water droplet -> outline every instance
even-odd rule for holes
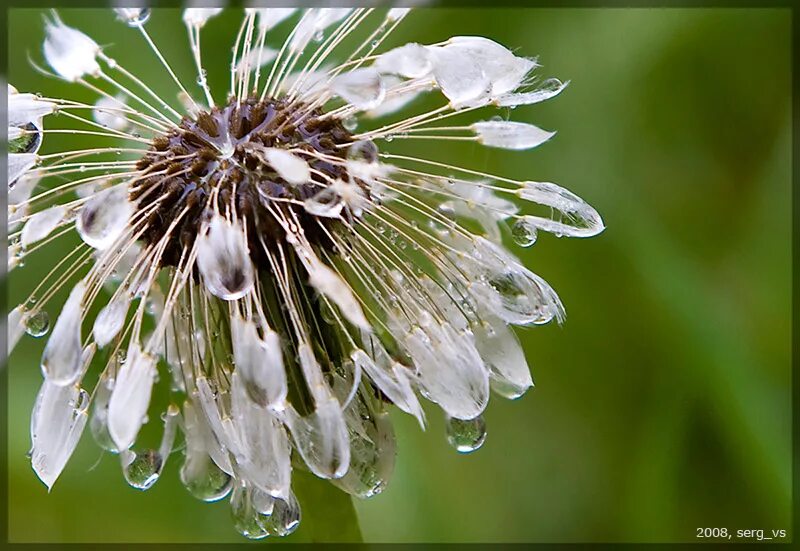
[[[371,42],[371,46],[373,49],[376,48],[380,45],[380,41],[378,40],[374,40]]]
[[[130,27],[134,27],[143,25],[149,20],[151,13],[151,8],[143,8],[139,10],[138,15],[134,17],[130,17],[127,21],[127,23]]]
[[[24,132],[22,135],[15,139],[9,141],[9,153],[36,153],[41,145],[41,130],[35,123],[29,123],[24,126],[19,126]]]
[[[313,39],[316,42],[321,42],[324,38],[324,32],[323,30],[319,30],[314,34]]]
[[[199,73],[197,79],[197,84],[202,86],[206,81],[207,77],[207,71],[203,68]]]
[[[446,202],[439,205],[437,209],[438,212],[449,220],[454,220],[456,217],[456,212],[453,206],[450,202]]]
[[[386,142],[392,142],[394,139],[394,135],[392,134],[387,134],[384,139],[385,139]]]
[[[206,456],[198,460],[185,461],[180,470],[180,479],[187,491],[194,497],[206,502],[212,502],[220,500],[230,493],[233,483],[232,477],[223,471]]]
[[[453,447],[460,453],[470,453],[480,448],[484,443],[486,436],[486,426],[482,415],[470,420],[463,420],[452,418],[447,419],[447,438],[449,443]]]
[[[275,500],[272,496],[265,492],[257,489],[254,489],[252,497],[252,502],[255,509],[260,513],[267,516],[271,515],[274,509],[274,504]],[[262,527],[264,524],[264,519],[261,519]]]
[[[327,301],[321,300],[319,304],[319,310],[321,318],[327,323],[331,325],[337,325],[337,320],[335,315]]]
[[[101,377],[95,389],[89,423],[91,433],[96,443],[103,449],[112,453],[118,453],[118,449],[109,432],[107,422],[108,404],[114,383],[114,379],[107,377]]]
[[[537,241],[537,228],[521,219],[514,223],[511,229],[513,239],[516,244],[523,247],[530,247]]]
[[[348,117],[342,120],[342,124],[346,130],[350,132],[354,132],[357,128],[358,124],[358,121],[356,117]]]
[[[510,400],[515,400],[523,396],[530,387],[526,385],[523,387],[516,385],[509,381],[492,378],[490,381],[491,388],[497,395]]]
[[[38,338],[43,336],[48,332],[50,323],[48,314],[44,311],[38,311],[26,317],[25,322],[25,330],[28,335]]]
[[[266,520],[264,516],[257,510],[252,501],[252,490],[240,482],[233,490],[230,501],[231,513],[234,523],[234,527],[240,534],[249,539],[262,539],[268,536],[269,532],[262,525],[262,521]]]
[[[123,465],[123,473],[128,484],[134,488],[141,490],[146,490],[153,486],[160,476],[160,472],[163,462],[161,455],[155,450],[149,449],[137,454],[137,453],[127,450],[121,454]]]
[[[290,494],[288,500],[275,499],[272,513],[269,517],[263,520],[263,527],[270,533],[281,537],[286,536],[294,532],[300,524],[301,516],[300,506],[293,494]]]

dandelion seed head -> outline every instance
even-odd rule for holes
[[[426,427],[425,399],[439,406],[448,421],[446,439],[462,454],[479,449],[487,436],[483,417],[491,393],[517,400],[534,384],[514,328],[563,321],[566,312],[555,290],[505,248],[506,235],[527,248],[543,232],[585,238],[603,231],[602,218],[586,201],[554,183],[516,180],[436,161],[437,145],[462,141],[511,150],[528,150],[545,144],[554,134],[529,123],[492,118],[454,126],[448,118],[491,106],[529,105],[560,95],[567,83],[533,76],[537,63],[484,36],[451,37],[438,43],[383,47],[387,36],[413,12],[403,7],[379,12],[366,8],[245,8],[228,67],[209,67],[203,55],[204,29],[223,15],[221,7],[184,9],[181,28],[187,34],[197,81],[184,83],[147,29],[149,20],[163,15],[147,8],[115,8],[113,16],[149,50],[174,96],[160,96],[155,86],[105,54],[89,36],[53,16],[45,22],[44,59],[57,76],[97,95],[92,103],[21,93],[9,85],[10,268],[21,269],[25,258],[74,229],[81,239],[8,317],[10,349],[26,332],[39,338],[49,331],[41,363],[44,381],[32,414],[32,465],[49,489],[67,464],[87,421],[98,445],[119,457],[125,481],[143,491],[158,482],[180,431],[185,440],[179,477],[191,495],[208,502],[229,498],[236,530],[252,539],[289,534],[300,524],[300,505],[292,490],[292,467],[302,460],[309,471],[355,496],[368,497],[385,490],[394,467],[395,441],[387,410],[394,405]],[[70,133],[94,138],[91,146],[50,152],[48,133]],[[394,140],[431,144],[430,155],[415,157],[394,152]],[[160,412],[151,400],[157,385],[169,385],[171,402]],[[163,424],[160,442],[146,442],[139,432],[145,423]],[[209,74],[221,70],[229,80],[228,90],[211,90]],[[439,106],[419,113],[415,98],[433,94]],[[341,46],[374,22],[354,51]],[[53,302],[58,290],[72,287],[60,310]],[[79,127],[57,127],[54,112]],[[283,44],[266,45],[283,28]],[[46,308],[57,315],[50,331]]]
[[[161,240],[177,215],[185,211],[179,225],[170,232],[172,238],[166,243],[161,259],[162,266],[177,265],[183,251],[191,247],[210,211],[226,212],[233,208],[244,222],[243,230],[247,235],[253,262],[261,268],[268,268],[262,245],[272,246],[285,240],[286,232],[269,211],[274,203],[281,202],[298,219],[311,243],[331,247],[330,239],[309,218],[309,213],[301,205],[303,201],[317,196],[342,179],[352,180],[352,186],[365,187],[364,183],[349,175],[345,161],[352,136],[337,118],[322,118],[319,109],[305,114],[305,105],[284,101],[261,101],[253,97],[241,102],[234,98],[227,106],[199,113],[196,117],[183,119],[177,129],[153,139],[150,152],[137,162],[137,169],[145,175],[130,194],[141,213],[153,211],[152,221],[143,234],[144,241],[153,245]]]

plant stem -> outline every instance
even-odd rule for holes
[[[306,471],[294,470],[292,477],[292,486],[301,507],[302,514],[300,527],[295,534],[299,535],[306,541],[317,543],[341,542],[358,543],[363,541],[356,512],[350,496],[337,488],[328,481],[320,479]]]

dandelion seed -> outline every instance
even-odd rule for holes
[[[74,228],[82,241],[61,256],[30,298],[8,314],[9,350],[48,310],[56,320],[42,356],[44,382],[32,414],[32,467],[49,489],[62,472],[91,411],[90,430],[102,448],[119,455],[125,480],[142,491],[158,482],[178,429],[186,436],[179,478],[191,495],[208,502],[229,497],[235,528],[249,539],[292,533],[301,521],[300,505],[292,492],[292,468],[301,460],[312,473],[356,496],[368,497],[384,490],[394,467],[394,434],[387,413],[392,404],[426,426],[421,397],[438,405],[447,417],[447,438],[460,453],[483,446],[487,431],[482,416],[491,394],[517,399],[534,384],[514,328],[564,320],[564,308],[556,292],[502,245],[504,234],[529,247],[540,232],[587,238],[605,228],[597,211],[572,193],[552,183],[512,180],[425,158],[393,154],[389,142],[406,139],[464,140],[516,151],[540,146],[554,134],[528,123],[493,119],[446,127],[448,117],[480,107],[530,105],[558,95],[567,84],[553,78],[536,85],[536,63],[485,37],[454,37],[433,45],[413,43],[383,50],[384,39],[413,11],[392,8],[354,51],[342,48],[371,20],[369,8],[247,8],[226,67],[205,67],[199,33],[212,17],[223,17],[221,8],[186,8],[182,16],[200,88],[185,85],[146,28],[149,19],[168,20],[169,14],[158,9],[116,8],[109,17],[153,54],[165,80],[152,86],[106,55],[96,42],[55,15],[45,23],[44,59],[58,77],[90,89],[95,104],[21,93],[9,85],[9,266],[20,269],[26,257]],[[94,138],[97,143],[51,152],[47,133],[67,130]],[[138,433],[148,419],[164,419],[161,446],[142,448]],[[164,412],[155,411],[150,399],[156,385],[168,385],[177,400]],[[422,94],[432,95],[437,105],[429,111],[397,116]],[[221,70],[229,73],[230,87],[213,98],[208,76]],[[55,295],[69,284],[74,285],[56,318]],[[395,121],[381,125],[369,119],[392,113]],[[70,129],[49,127],[66,119]],[[170,98],[158,95],[171,85]],[[96,380],[92,393],[82,386]]]
[[[86,75],[98,75],[101,69],[97,59],[100,49],[99,45],[87,35],[63,23],[57,15],[52,20],[47,22],[45,29],[47,35],[43,47],[44,56],[54,71],[63,78],[70,81],[76,81]]]
[[[118,95],[115,97],[102,97],[94,104],[93,118],[99,124],[110,129],[121,131],[127,129],[129,125],[129,121],[121,112],[120,106],[124,106],[124,95]]]

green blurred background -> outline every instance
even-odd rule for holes
[[[399,454],[395,475],[384,494],[356,505],[365,542],[493,542],[694,541],[697,527],[789,529],[791,496],[791,123],[790,10],[718,9],[507,9],[421,9],[410,15],[388,44],[437,42],[452,35],[485,35],[524,55],[539,55],[543,74],[573,81],[562,95],[546,103],[513,110],[513,118],[559,131],[552,141],[529,153],[487,150],[471,144],[437,145],[436,156],[476,169],[514,177],[557,182],[586,199],[602,213],[608,229],[590,241],[544,236],[520,257],[557,289],[568,310],[567,324],[519,331],[538,387],[516,402],[493,398],[487,411],[488,437],[482,450],[461,457],[445,442],[443,421],[437,408],[428,408],[430,426],[424,433],[409,416],[395,415]],[[44,342],[25,337],[11,358],[9,373],[9,537],[12,542],[242,542],[230,523],[227,501],[206,505],[192,499],[178,481],[179,456],[171,459],[161,480],[145,494],[125,485],[116,456],[101,456],[88,433],[49,496],[27,461],[30,411],[41,379],[38,361]],[[124,65],[163,93],[175,93],[136,33],[115,21],[109,10],[61,10],[64,21],[89,33]],[[12,10],[9,17],[9,81],[20,89],[93,102],[86,90],[36,75],[25,56],[41,61],[42,11]],[[209,22],[203,32],[204,60],[216,89],[224,86],[229,52],[241,13],[235,10]],[[193,81],[191,59],[178,11],[156,11],[147,27],[184,80]],[[30,260],[10,281],[10,307],[18,303],[65,249],[63,243]],[[395,152],[420,150],[397,140],[381,147]],[[308,540],[311,528],[303,525],[288,541]],[[74,144],[53,138],[43,152]]]

